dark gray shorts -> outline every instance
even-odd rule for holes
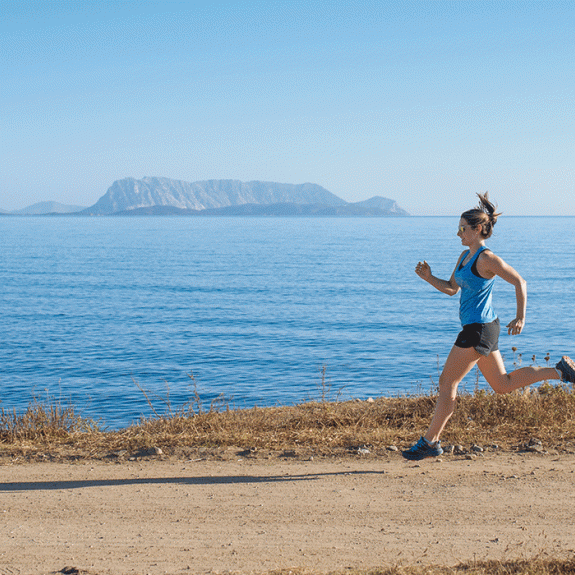
[[[498,342],[500,330],[500,322],[497,317],[494,321],[486,324],[476,323],[465,325],[455,341],[455,346],[463,348],[473,348],[482,355],[487,356],[493,351],[498,350]]]

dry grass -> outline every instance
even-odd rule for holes
[[[398,566],[365,570],[349,569],[328,572],[311,569],[288,568],[263,572],[224,572],[228,575],[571,575],[575,574],[575,560],[571,559],[563,560],[543,559],[537,558],[530,560],[495,561],[485,561],[460,564],[454,567],[434,566]],[[67,575],[98,575],[95,571],[72,568],[64,568],[60,573]]]
[[[333,402],[325,401],[308,402],[293,406],[245,409],[213,408],[203,411],[198,396],[186,407],[174,412],[169,407],[167,415],[159,415],[119,431],[102,431],[94,421],[77,416],[71,406],[47,405],[35,402],[22,414],[0,411],[0,455],[25,454],[31,457],[34,453],[91,458],[100,458],[112,452],[131,454],[159,447],[165,455],[177,455],[181,449],[202,449],[214,454],[230,448],[249,450],[251,454],[292,451],[296,454],[312,454],[320,456],[341,455],[367,445],[373,455],[381,455],[394,445],[400,448],[416,440],[428,424],[435,405],[435,396],[420,395],[394,398],[379,398],[372,402],[360,401]],[[478,391],[460,396],[455,414],[449,423],[442,443],[489,445],[496,444],[504,449],[514,449],[537,437],[548,449],[572,449],[575,444],[575,393],[569,387],[544,385],[537,391],[526,391],[503,395]]]
[[[401,566],[363,570],[346,569],[345,571],[321,572],[321,575],[570,575],[575,574],[575,560],[561,560],[535,559],[533,560],[491,561],[464,563],[454,567],[434,566]],[[267,572],[266,575],[320,575],[319,571],[311,570],[283,569]]]

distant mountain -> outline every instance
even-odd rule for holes
[[[85,209],[85,206],[81,206],[67,205],[52,201],[48,201],[44,202],[39,202],[28,207],[10,212],[12,215],[36,215],[59,214],[66,214],[79,212]]]
[[[291,203],[302,204],[316,203],[330,205],[344,205],[346,202],[318,185],[308,183],[299,185],[256,181],[244,182],[233,180],[211,180],[191,183],[163,178],[153,178],[139,180],[128,178],[114,182],[103,197],[93,206],[84,211],[91,215],[101,215],[139,208],[155,206],[172,206],[182,209],[201,210],[253,203],[258,204]]]
[[[364,202],[348,203],[319,185],[308,183],[299,185],[257,181],[243,182],[236,180],[213,180],[190,183],[166,178],[148,177],[140,180],[129,178],[115,181],[96,204],[81,213],[87,215],[164,215],[168,214],[191,215],[373,215],[381,216],[392,215],[409,215],[391,199],[376,197]]]

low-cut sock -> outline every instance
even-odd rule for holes
[[[439,442],[440,441],[432,442],[431,442],[424,437],[423,438],[424,440],[429,447],[433,447],[437,445]]]

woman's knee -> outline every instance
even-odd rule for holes
[[[498,378],[488,382],[491,387],[496,394],[500,395],[504,394],[509,393],[510,389],[509,385],[510,381],[509,375],[505,373],[498,377]]]
[[[454,382],[450,379],[445,377],[444,374],[441,374],[438,385],[439,389],[439,394],[444,397],[448,397],[455,401],[457,394],[458,382]]]

